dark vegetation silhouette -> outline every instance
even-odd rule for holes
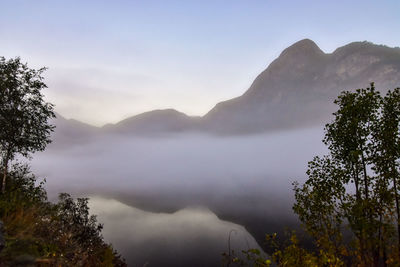
[[[45,149],[46,145],[51,142],[50,134],[54,128],[48,121],[56,116],[53,112],[53,105],[44,101],[41,91],[46,86],[41,75],[45,68],[37,70],[31,69],[18,58],[7,60],[0,56],[0,144],[2,180],[2,192],[0,196],[0,218],[4,226],[0,233],[1,240],[0,266],[126,266],[125,262],[117,252],[110,245],[105,243],[101,234],[102,225],[97,222],[96,216],[89,215],[88,198],[80,198],[75,200],[67,193],[60,194],[57,204],[48,201],[46,192],[43,187],[44,181],[39,182],[29,170],[29,166],[13,161],[18,154],[27,157],[31,153]]]
[[[50,135],[55,126],[49,124],[48,120],[55,117],[53,110],[53,105],[44,101],[41,90],[47,87],[43,80],[42,74],[47,68],[42,68],[38,70],[28,68],[27,64],[22,63],[20,58],[6,60],[4,57],[0,57],[0,122],[0,144],[1,160],[3,172],[2,187],[2,193],[5,192],[7,172],[9,162],[13,160],[16,155],[28,156],[32,152],[44,150],[47,144],[51,142]]]
[[[382,97],[372,82],[370,87],[352,92],[346,91],[341,93],[334,103],[339,107],[334,114],[334,120],[326,125],[324,143],[328,146],[330,153],[322,157],[316,157],[308,163],[307,181],[303,184],[294,183],[295,202],[293,209],[301,221],[307,238],[312,240],[313,248],[305,248],[294,233],[290,234],[286,246],[276,239],[276,234],[267,236],[268,244],[274,249],[269,259],[263,258],[258,250],[243,251],[246,260],[242,260],[244,255],[230,256],[234,253],[224,254],[224,258],[229,264],[248,265],[249,260],[254,266],[269,266],[272,262],[280,266],[400,266],[400,223],[399,200],[400,164],[400,88],[394,89]]]

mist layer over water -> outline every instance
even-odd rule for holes
[[[296,180],[300,182],[304,181],[307,162],[317,155],[326,154],[326,149],[321,141],[323,134],[322,128],[307,129],[259,135],[237,136],[231,137],[194,134],[183,134],[149,138],[117,135],[100,136],[84,144],[57,147],[57,140],[46,152],[35,154],[32,164],[33,171],[39,176],[47,178],[47,187],[50,198],[54,198],[59,192],[71,192],[76,196],[99,195],[117,200],[125,204],[143,210],[127,211],[131,216],[124,217],[124,224],[118,226],[121,231],[134,232],[138,224],[128,222],[130,217],[134,221],[143,216],[150,221],[154,218],[142,212],[166,212],[179,217],[176,212],[189,206],[200,206],[205,207],[222,219],[243,225],[261,245],[266,232],[278,231],[296,220],[291,208],[293,200],[292,182]],[[133,240],[115,241],[117,247],[122,243],[122,251],[130,250],[136,236],[130,234],[126,237]],[[110,213],[104,221],[112,227],[116,227],[111,218],[116,214]],[[148,238],[150,243],[158,238],[165,239],[159,235],[154,235]],[[94,205],[96,213],[102,214],[101,205]],[[181,246],[181,250],[194,250],[188,246]],[[155,229],[161,228],[163,220],[155,225]],[[167,220],[174,225],[177,219]],[[171,239],[177,233],[171,230]],[[140,241],[146,240],[146,235]]]
[[[232,194],[262,193],[279,194],[290,191],[290,181],[303,179],[307,161],[311,160],[314,155],[324,153],[325,149],[321,142],[322,134],[321,129],[309,129],[289,132],[282,132],[265,135],[259,135],[232,137],[219,137],[203,135],[177,135],[164,137],[152,138],[113,136],[106,136],[95,139],[84,145],[72,145],[66,149],[50,149],[43,153],[36,153],[32,165],[37,174],[48,178],[47,185],[51,193],[67,191],[114,191],[143,194],[147,193],[156,197],[156,193],[201,194],[205,193]]]

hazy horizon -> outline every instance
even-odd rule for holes
[[[19,56],[32,67],[50,67],[45,76],[49,89],[45,91],[46,98],[56,105],[56,111],[66,117],[98,126],[119,121],[125,118],[151,110],[172,108],[190,115],[203,115],[219,102],[239,96],[246,91],[259,73],[288,46],[304,38],[312,39],[323,51],[330,53],[336,48],[355,41],[368,41],[393,47],[400,46],[400,36],[394,32],[400,27],[397,17],[400,4],[396,1],[386,1],[382,4],[374,1],[337,1],[329,3],[308,0],[299,2],[277,2],[255,1],[248,2],[226,1],[215,2],[211,1],[194,2],[164,1],[131,2],[119,1],[70,1],[66,2],[42,1],[38,2],[24,1],[2,1],[3,15],[0,19],[0,32],[3,36],[0,46],[3,56],[8,58]]]

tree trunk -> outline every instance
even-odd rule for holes
[[[360,179],[359,174],[358,163],[354,164],[355,163],[351,163],[352,165],[353,177],[355,185],[356,193],[356,197],[357,213],[359,208],[359,205],[361,205],[361,191],[360,187],[362,188],[362,184],[360,185]],[[362,263],[366,263],[367,261],[365,256],[366,252],[366,247],[364,233],[365,235],[365,232],[363,228],[359,218],[357,218],[356,225],[356,230],[360,232],[358,237],[360,244],[360,251],[361,255],[360,255]]]
[[[4,167],[3,172],[2,188],[1,191],[3,195],[5,192],[6,186],[6,182],[8,171],[8,163],[10,156],[10,154],[8,150],[5,157],[4,156],[3,169]]]
[[[367,201],[369,200],[368,183],[368,178],[366,169],[366,165],[364,156],[364,152],[362,151],[361,157],[363,168],[364,184],[365,196]]]
[[[392,169],[393,171],[393,183],[395,195],[395,199],[397,218],[397,223],[398,241],[398,245],[399,261],[400,259],[400,213],[399,200],[397,188],[397,176],[395,173],[394,169]]]
[[[2,193],[4,194],[5,193],[6,181],[7,173],[8,163],[6,160],[3,167],[4,168],[3,171],[2,189]]]
[[[356,166],[354,166],[354,163],[351,163],[351,168],[353,173],[353,177],[355,185],[356,195],[356,199],[357,203],[359,203],[361,196],[360,198],[359,187],[358,175],[357,173],[358,171]]]

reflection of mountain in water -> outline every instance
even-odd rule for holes
[[[221,219],[230,221],[244,226],[262,246],[266,233],[276,232],[293,225],[295,218],[291,209],[293,195],[291,182],[295,180],[303,181],[307,162],[316,154],[321,154],[325,152],[322,142],[322,129],[312,128],[298,130],[272,133],[260,135],[222,136],[185,134],[155,138],[116,136],[103,136],[79,146],[64,147],[63,149],[51,150],[36,154],[31,166],[38,176],[47,178],[46,185],[51,199],[59,192],[69,192],[83,196],[90,194],[111,197],[129,205],[148,211],[159,212],[174,212],[189,206],[206,206]]]
[[[96,197],[92,197],[90,203],[91,212],[98,215],[98,219],[104,226],[103,234],[106,240],[114,244],[115,248],[124,256],[130,266],[145,266],[145,262],[150,266],[221,266],[221,252],[228,252],[228,237],[231,230],[231,249],[237,252],[251,248],[260,248],[254,239],[242,226],[229,222],[221,220],[208,209],[200,208],[186,208],[170,214],[166,213],[154,213],[145,211],[125,205],[115,200]]]

